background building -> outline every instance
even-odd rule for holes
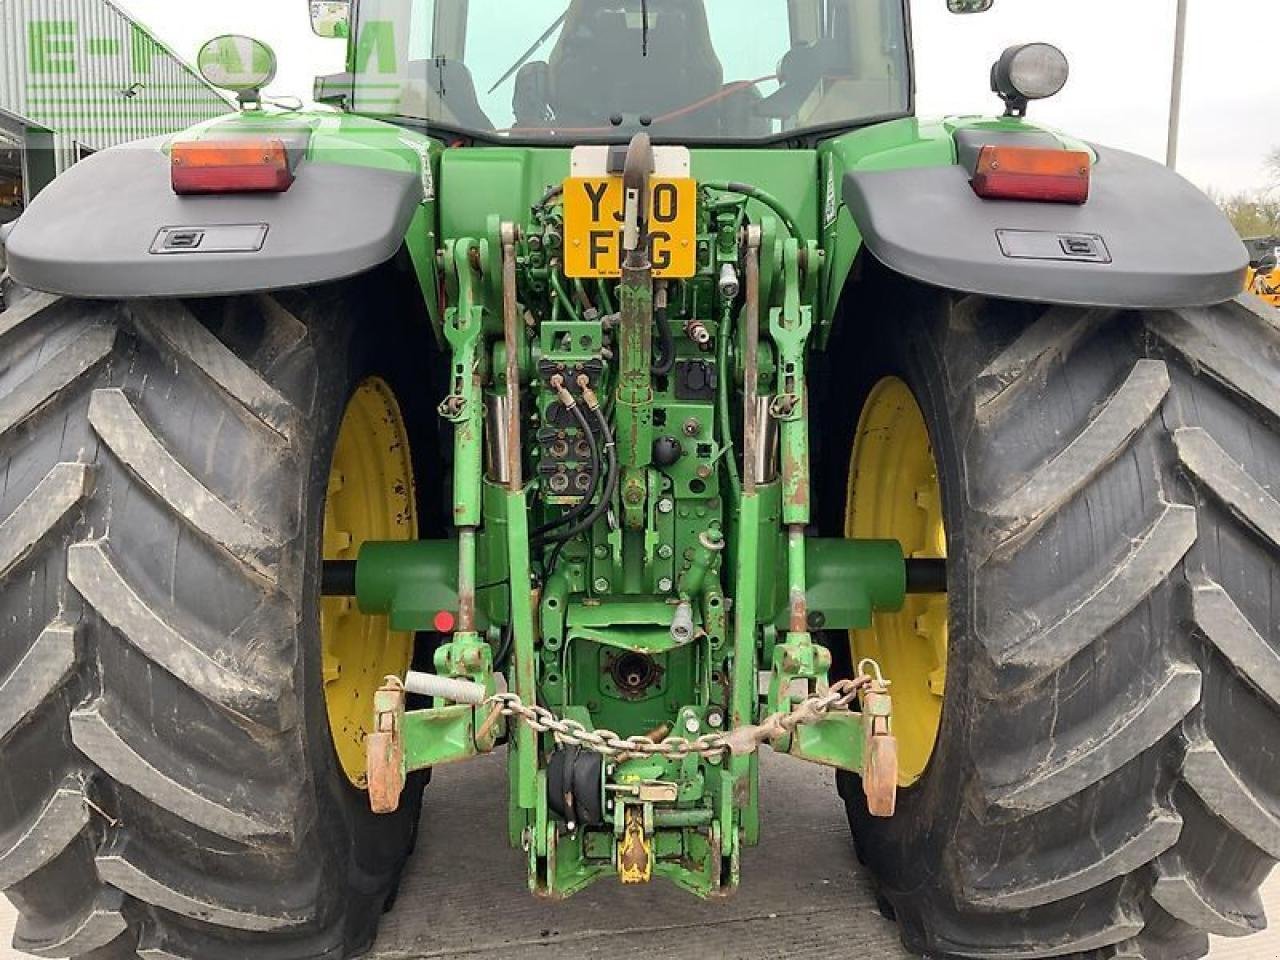
[[[128,141],[174,131],[231,111],[230,104],[172,51],[109,0],[0,0],[0,225],[16,218],[26,204],[54,177],[86,154]]]

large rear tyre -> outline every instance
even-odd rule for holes
[[[1243,937],[1266,926],[1258,889],[1280,854],[1280,632],[1280,327],[1259,306],[1243,300],[1208,309],[1142,313],[1040,307],[942,293],[887,280],[878,316],[910,315],[842,354],[860,360],[863,400],[826,396],[824,436],[855,437],[865,399],[893,377],[905,383],[924,417],[939,480],[950,578],[944,685],[907,659],[894,681],[895,705],[928,700],[918,689],[928,684],[943,701],[920,755],[892,820],[869,818],[856,776],[838,778],[860,857],[869,866],[909,948],[933,958],[1044,958],[1190,960],[1208,952],[1208,933]],[[824,505],[828,530],[843,531],[851,444],[826,452]],[[882,640],[912,633],[887,619],[876,624]]]
[[[20,909],[14,946],[39,956],[294,960],[347,957],[367,948],[413,842],[422,783],[415,780],[398,814],[376,818],[336,747],[324,691],[333,665],[322,647],[318,583],[330,466],[347,402],[371,376],[396,380],[394,354],[405,355],[405,331],[378,326],[377,285],[357,282],[320,290],[206,302],[79,303],[30,293],[0,314],[0,712],[0,888]]]

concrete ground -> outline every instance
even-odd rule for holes
[[[424,832],[395,909],[384,921],[373,960],[547,958],[551,960],[627,960],[755,960],[846,957],[908,960],[895,931],[876,911],[869,882],[855,860],[830,772],[766,753],[761,767],[765,830],[762,844],[744,855],[742,890],[730,901],[703,903],[664,883],[629,891],[605,881],[564,903],[543,903],[527,894],[521,857],[504,844],[506,794],[503,758],[495,757],[439,771],[429,791]],[[1210,960],[1280,960],[1280,878],[1278,874],[1265,891],[1276,929],[1245,941],[1217,941]],[[0,943],[9,943],[14,916],[6,901],[0,900]],[[0,960],[18,960],[22,955],[0,948]]]

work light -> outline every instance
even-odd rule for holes
[[[1007,103],[1008,115],[1023,116],[1030,101],[1052,97],[1064,88],[1069,77],[1070,70],[1067,58],[1061,50],[1049,43],[1033,43],[1008,48],[992,68],[992,89]]]

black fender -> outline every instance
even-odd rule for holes
[[[1120,150],[1097,147],[1089,201],[1081,206],[1043,203],[983,200],[972,191],[963,148],[960,163],[952,166],[845,174],[843,198],[871,253],[893,271],[934,286],[1000,298],[1070,305],[1134,308],[1176,308],[1218,304],[1240,294],[1244,281],[1247,253],[1231,225],[1207,196],[1180,176],[1155,162]]]
[[[79,162],[45,189],[4,235],[9,272],[18,283],[37,290],[83,298],[181,297],[232,294],[314,285],[360,274],[394,257],[424,196],[422,178],[413,173],[300,160],[293,185],[282,194],[179,196],[172,191],[170,159],[162,150],[164,137],[113,148]]]

